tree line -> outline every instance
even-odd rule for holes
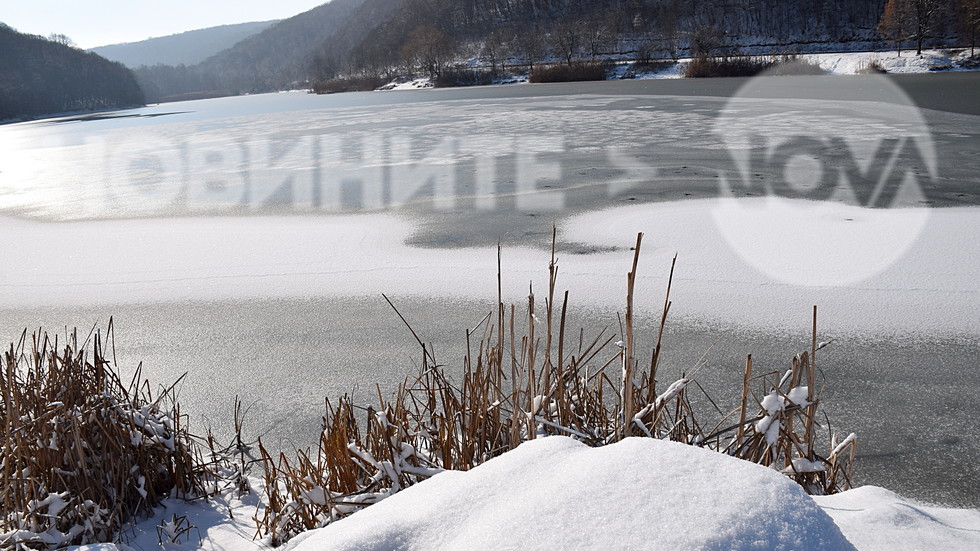
[[[917,55],[921,54],[924,44],[933,36],[954,33],[971,48],[971,56],[975,55],[977,36],[980,29],[980,0],[887,0],[880,19],[878,29],[881,34],[895,44],[900,56],[903,45],[909,43],[914,44]]]
[[[327,40],[315,55],[312,74],[318,79],[368,74],[386,78],[406,72],[437,77],[461,59],[477,59],[493,73],[504,64],[522,63],[529,69],[545,60],[566,63],[595,59],[612,54],[640,61],[684,57],[735,55],[747,49],[769,48],[771,53],[791,53],[836,45],[845,48],[864,49],[913,43],[919,53],[924,46],[946,46],[956,41],[973,46],[977,33],[978,0],[506,0],[401,0],[399,9],[352,48]]]
[[[43,115],[65,112],[130,107],[144,104],[144,95],[132,72],[123,65],[75,48],[70,39],[63,35],[53,35],[49,38],[21,33],[0,22],[0,88],[0,120],[37,117]]]
[[[335,0],[285,20],[196,65],[140,67],[134,71],[148,101],[185,98],[194,93],[225,95],[311,87],[314,83],[339,79],[362,79],[369,85],[408,75],[442,77],[461,70],[461,60],[475,60],[481,74],[497,75],[507,66],[520,65],[529,72],[542,63],[572,64],[614,56],[642,62],[683,57],[731,55],[768,48],[770,53],[797,53],[829,48],[861,50],[886,47],[915,48],[961,44],[973,47],[980,27],[980,0]]]

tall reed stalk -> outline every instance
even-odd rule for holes
[[[626,322],[622,341],[604,331],[588,340],[580,330],[577,342],[567,342],[566,317],[569,293],[565,290],[559,316],[554,315],[559,268],[553,243],[549,267],[549,286],[544,307],[543,344],[538,330],[535,295],[530,287],[525,318],[520,324],[515,306],[506,307],[500,294],[502,277],[498,248],[498,304],[474,332],[467,332],[467,354],[459,380],[452,378],[390,301],[419,343],[422,361],[419,374],[405,380],[391,399],[379,392],[376,406],[358,408],[347,395],[326,407],[320,440],[314,451],[299,451],[293,459],[282,453],[274,455],[259,441],[268,505],[256,517],[258,536],[268,537],[275,546],[306,530],[321,527],[447,469],[466,470],[517,447],[525,441],[550,435],[566,435],[592,446],[606,445],[631,436],[667,439],[712,449],[741,459],[779,468],[813,494],[833,493],[849,487],[856,440],[853,434],[839,442],[831,434],[829,454],[820,457],[815,451],[818,398],[815,387],[816,309],[810,350],[794,357],[790,371],[753,374],[751,356],[746,361],[738,408],[709,425],[700,418],[688,398],[695,371],[663,386],[658,384],[658,365],[670,301],[673,265],[649,368],[641,372],[635,343],[633,299],[642,234],[638,235],[631,269],[626,282]],[[474,351],[471,338],[481,331],[480,340]]]

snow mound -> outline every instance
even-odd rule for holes
[[[828,515],[792,481],[770,469],[684,444],[644,438],[631,438],[610,446],[592,448],[569,438],[555,436],[531,441],[468,472],[445,472],[325,528],[298,536],[287,549],[294,551],[329,550],[494,549],[696,549],[707,550],[854,549]]]
[[[880,487],[867,486],[830,496],[818,496],[813,498],[834,520],[849,540],[863,551],[890,551],[896,549],[916,549],[975,550],[980,549],[980,511],[973,509],[951,509],[919,504]]]

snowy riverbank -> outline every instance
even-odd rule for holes
[[[682,444],[646,439],[631,439],[601,448],[589,448],[566,437],[549,437],[526,444],[471,471],[443,473],[325,528],[301,535],[284,548],[295,551],[331,549],[516,549],[539,548],[572,549],[636,549],[640,548],[699,549],[857,549],[863,551],[915,549],[973,550],[980,546],[980,510],[935,507],[911,501],[886,490],[869,486],[836,495],[811,498],[789,479],[773,470]],[[267,542],[251,540],[256,528],[252,519],[263,507],[256,496],[259,480],[253,480],[253,492],[241,498],[232,491],[210,502],[187,503],[171,500],[156,515],[133,526],[122,549],[166,548],[247,551],[268,548]],[[115,551],[116,545],[84,546],[85,551]],[[188,526],[191,530],[168,542],[168,535]]]
[[[899,74],[943,71],[980,70],[980,66],[975,58],[971,60],[969,48],[923,50],[922,55],[916,55],[914,51],[904,50],[827,53],[813,53],[795,54],[800,62],[817,64],[828,75],[850,75],[859,74],[873,67],[877,67],[886,72]],[[648,68],[636,68],[632,62],[617,61],[609,75],[610,80],[629,78],[641,79],[670,79],[683,78],[685,65],[690,62],[691,58],[682,58],[674,62],[656,62]],[[410,90],[433,87],[431,79],[424,77],[399,80],[383,86],[380,90]],[[525,84],[529,82],[526,72],[512,70],[513,74],[500,78],[496,84]]]

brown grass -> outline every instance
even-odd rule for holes
[[[699,367],[673,381],[657,379],[664,331],[671,304],[672,264],[656,339],[648,360],[637,351],[633,297],[642,238],[639,234],[626,284],[626,308],[621,340],[603,330],[591,339],[566,328],[569,292],[558,293],[558,267],[553,238],[547,294],[541,302],[530,288],[525,309],[504,305],[498,249],[498,304],[475,329],[466,331],[467,352],[461,376],[455,380],[392,304],[419,344],[420,373],[405,380],[389,399],[377,388],[377,405],[361,407],[345,396],[334,402],[326,401],[320,440],[314,450],[274,454],[259,441],[266,505],[256,514],[257,534],[277,545],[304,531],[323,526],[445,470],[469,470],[532,439],[561,434],[597,447],[631,437],[661,438],[703,447],[781,470],[815,495],[849,488],[856,441],[852,434],[840,442],[818,415],[816,307],[809,349],[794,357],[789,371],[754,374],[751,355],[746,360],[736,408],[710,422],[691,404],[691,392],[702,389],[695,378]],[[154,393],[139,373],[126,385],[106,357],[113,348],[111,319],[105,339],[95,330],[82,343],[74,332],[61,344],[39,331],[8,348],[0,374],[0,477],[0,549],[41,549],[115,540],[123,523],[159,504],[166,497],[200,498],[230,488],[250,492],[246,472],[251,460],[240,434],[245,413],[237,400],[234,413],[235,441],[222,449],[210,434],[202,440],[190,435],[171,386]],[[161,542],[192,541],[195,527],[174,516],[172,530],[158,533]],[[814,451],[821,442],[830,444],[825,457]]]
[[[515,305],[505,306],[500,295],[500,274],[498,254],[498,305],[473,332],[466,331],[468,351],[460,381],[454,381],[412,329],[420,347],[421,367],[418,375],[406,380],[389,400],[378,390],[378,403],[372,407],[357,407],[347,396],[326,405],[320,442],[314,451],[299,451],[292,460],[283,453],[274,455],[260,442],[268,506],[256,517],[258,533],[278,545],[301,532],[328,524],[446,469],[468,470],[529,440],[550,435],[567,435],[595,447],[633,436],[663,438],[708,448],[745,460],[779,468],[813,494],[832,493],[849,487],[856,439],[852,435],[839,444],[832,435],[827,456],[816,454],[818,398],[815,385],[816,315],[810,349],[795,357],[789,372],[753,374],[751,357],[747,358],[738,408],[707,425],[688,400],[697,370],[663,386],[657,379],[663,332],[671,302],[668,283],[657,341],[647,363],[642,364],[635,348],[633,298],[637,261],[642,243],[642,233],[637,238],[632,268],[627,277],[626,320],[622,342],[604,331],[588,340],[580,330],[577,342],[569,338],[566,323],[568,291],[556,305],[558,267],[553,246],[547,295],[542,306],[530,288],[526,311],[519,317]],[[534,321],[543,317],[543,336]]]
[[[883,74],[888,72],[883,66],[879,60],[873,59],[863,63],[856,71],[857,74]]]
[[[319,80],[312,83],[311,87],[311,91],[317,94],[328,94],[358,91],[372,91],[385,84],[386,80],[379,76],[367,75],[355,76],[341,77],[325,80]]]
[[[488,70],[483,69],[458,66],[444,68],[433,81],[434,87],[454,87],[475,86],[492,84],[495,76]]]
[[[128,385],[121,380],[106,357],[106,345],[112,350],[112,320],[104,342],[98,331],[81,343],[76,332],[67,336],[63,344],[39,332],[27,337],[27,332],[4,353],[0,385],[0,448],[2,452],[0,514],[0,549],[52,548],[72,544],[112,541],[122,524],[140,513],[146,513],[167,496],[191,497],[205,494],[205,475],[184,425],[185,419],[173,398],[173,387],[161,389],[155,397],[138,373]]]
[[[536,65],[529,76],[529,81],[533,83],[560,82],[591,81],[606,80],[610,67],[609,63],[598,61],[583,61],[570,64]]]
[[[684,66],[684,76],[688,78],[735,77],[755,76],[764,72],[766,76],[811,75],[818,75],[826,73],[817,63],[802,59],[794,55],[784,55],[780,56],[729,56],[719,57],[699,56],[694,58]]]

